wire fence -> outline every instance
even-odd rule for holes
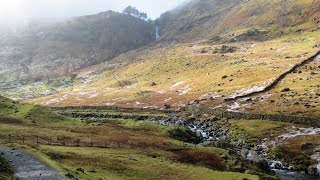
[[[6,144],[7,143],[14,143],[30,145],[51,145],[55,146],[78,147],[88,147],[111,148],[116,148],[139,149],[155,148],[166,149],[170,149],[173,145],[168,142],[164,141],[161,139],[148,140],[146,141],[140,140],[136,141],[128,138],[118,138],[120,137],[112,138],[107,138],[95,137],[79,138],[64,136],[49,136],[43,137],[45,136],[29,135],[23,135],[5,134],[7,135],[0,134],[0,143]],[[187,143],[182,142],[180,146],[182,148],[191,145]],[[179,146],[177,143],[173,146]]]

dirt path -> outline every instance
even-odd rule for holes
[[[15,170],[14,176],[20,180],[59,180],[63,179],[55,170],[31,155],[25,152],[0,146],[0,155],[5,159],[14,167],[14,172]]]

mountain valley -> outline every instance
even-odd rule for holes
[[[36,21],[13,29],[0,27],[0,145],[26,151],[55,169],[57,173],[70,179],[266,179],[319,179],[320,175],[320,21],[320,2],[316,0],[190,0],[152,20],[135,15],[110,11],[51,22]],[[139,11],[130,6],[132,11]],[[12,167],[5,167],[9,172]]]

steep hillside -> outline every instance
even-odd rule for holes
[[[243,111],[268,112],[258,104],[271,102],[269,91],[265,96],[258,95],[259,98],[254,98],[256,102],[250,102],[244,101],[245,106],[230,103],[224,104],[224,99],[236,95],[261,89],[275,80],[279,76],[295,65],[316,54],[320,50],[316,46],[320,41],[320,31],[298,33],[267,41],[259,42],[251,41],[211,45],[213,44],[193,43],[176,45],[164,48],[160,47],[151,50],[147,49],[141,52],[129,64],[116,64],[107,68],[102,74],[85,78],[82,74],[77,76],[72,91],[62,91],[57,94],[32,100],[35,103],[47,106],[66,106],[71,105],[116,106],[150,108],[179,108],[204,100],[201,104],[210,108],[222,108],[232,111]],[[295,78],[297,83],[293,84],[285,78],[284,81],[289,83],[286,87],[299,89],[300,97],[306,99],[315,92],[319,92],[319,61],[313,61],[311,70],[295,75],[300,76],[302,80]],[[286,114],[295,113],[302,110],[304,114],[319,115],[319,105],[313,108],[301,107],[297,109],[287,109]],[[269,105],[269,110],[273,109],[275,105],[283,107],[290,106],[291,101],[278,101]],[[319,103],[317,98],[308,99],[310,104]],[[223,53],[224,49],[235,49],[234,52]],[[276,98],[284,87],[274,94]],[[304,88],[310,91],[304,93]]]
[[[27,82],[66,75],[76,71],[81,68],[108,60],[120,54],[147,44],[154,40],[153,33],[153,25],[134,17],[110,11],[95,15],[73,18],[66,21],[51,23],[35,22],[21,27],[14,31],[6,31],[2,33],[0,44],[1,45],[0,52],[0,82],[1,87],[8,88],[18,86]]]
[[[319,12],[319,1],[295,1],[291,0],[283,1],[276,0],[260,1],[233,1],[201,0],[191,2],[163,15],[154,23],[160,28],[161,34],[160,41],[144,49],[124,54],[112,60],[112,64],[102,64],[85,69],[73,78],[72,87],[65,89],[56,88],[54,93],[48,94],[49,96],[33,99],[31,102],[47,106],[66,106],[73,105],[112,106],[151,108],[183,108],[189,105],[203,106],[214,109],[221,109],[229,111],[240,111],[260,113],[280,113],[292,115],[306,115],[319,116],[319,99],[315,97],[319,91],[319,68],[318,61],[313,61],[301,68],[301,73],[297,73],[290,70],[319,52],[320,43]],[[261,94],[238,99],[232,99],[235,97],[249,94],[266,88],[271,84],[277,84]],[[40,89],[44,86],[34,86],[25,88],[30,92]],[[288,100],[296,95],[304,102],[298,105],[299,98],[292,101]],[[292,89],[293,93],[280,92],[286,88]],[[274,83],[278,77],[282,77],[279,83]],[[293,103],[296,104],[294,108],[289,108]],[[280,109],[287,106],[286,111]]]
[[[320,3],[316,0],[304,0],[302,1],[292,0],[224,0],[194,0],[189,3],[173,11],[170,11],[162,15],[156,22],[160,30],[163,41],[191,42],[195,40],[210,39],[213,41],[219,41],[220,38],[227,38],[223,35],[228,35],[227,40],[245,40],[250,39],[257,40],[269,39],[289,32],[302,31],[308,29],[316,29],[320,27]]]

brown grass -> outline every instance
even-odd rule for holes
[[[175,156],[176,154],[175,160],[185,163],[195,164],[208,167],[209,168],[216,170],[225,170],[226,166],[223,161],[222,159],[215,154],[209,152],[201,151],[197,149],[185,149],[181,150],[175,151]]]

